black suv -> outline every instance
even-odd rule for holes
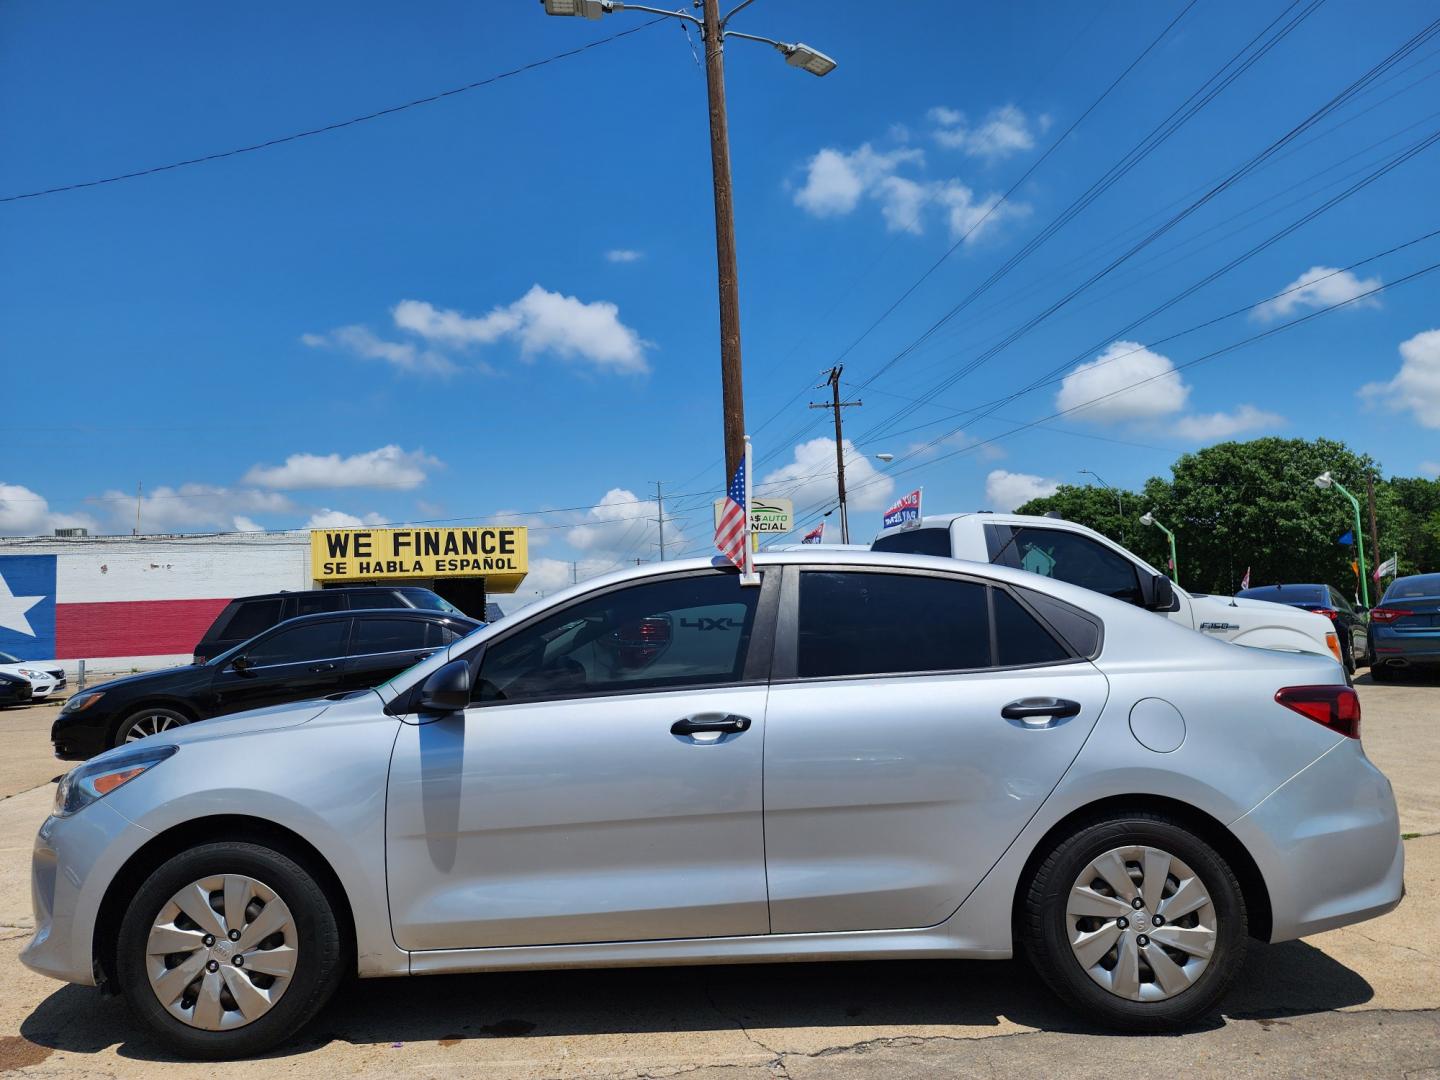
[[[51,737],[57,758],[81,761],[105,750],[171,728],[222,715],[374,687],[485,624],[464,616],[443,612],[391,608],[302,616],[270,629],[203,664],[156,671],[113,680],[72,696],[52,726]]]
[[[384,587],[367,586],[307,591],[281,592],[232,599],[219,614],[194,650],[193,663],[202,664],[239,644],[284,621],[309,614],[364,609],[403,608],[464,614],[429,589],[418,587]]]

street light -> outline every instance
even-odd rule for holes
[[[1331,472],[1327,470],[1313,480],[1315,486],[1322,490],[1337,489],[1351,502],[1354,516],[1354,533],[1357,549],[1362,604],[1367,610],[1370,606],[1368,592],[1368,583],[1363,543],[1363,534],[1359,500],[1341,484],[1332,477]]]
[[[1148,511],[1138,519],[1142,525],[1155,527],[1161,530],[1168,538],[1171,556],[1171,577],[1175,585],[1180,585],[1178,573],[1178,558],[1174,533],[1154,518],[1152,513]]]
[[[1125,538],[1123,524],[1124,516],[1123,497],[1119,491],[1110,485],[1097,473],[1089,469],[1080,469],[1079,473],[1091,476],[1105,488],[1117,497],[1117,508],[1121,521],[1121,539],[1123,544]]]
[[[636,11],[681,19],[698,27],[705,45],[716,231],[726,483],[733,476],[743,456],[745,433],[737,265],[724,77],[723,48],[726,36],[766,43],[779,51],[790,65],[820,77],[836,68],[835,60],[802,43],[786,43],[726,29],[728,21],[754,0],[742,0],[723,17],[718,10],[719,0],[697,0],[703,8],[703,20],[681,10],[672,11],[614,0],[540,0],[548,15],[596,19],[615,12]]]

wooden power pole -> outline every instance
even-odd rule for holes
[[[848,401],[840,401],[840,377],[843,370],[843,364],[831,369],[825,384],[832,388],[832,401],[825,403],[811,403],[809,407],[833,410],[837,467],[838,504],[842,543],[849,543],[847,499],[845,483],[842,411],[844,407],[856,407],[863,404],[862,400]]]

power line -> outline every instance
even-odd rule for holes
[[[633,27],[575,48],[457,87],[319,127],[269,139],[258,143],[102,178],[56,186],[30,192],[0,197],[0,203],[19,201],[105,185],[211,162],[270,148],[349,127],[433,103],[505,80],[576,56],[631,35],[664,21],[661,16]]]

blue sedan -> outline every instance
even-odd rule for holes
[[[1440,670],[1440,572],[1398,578],[1392,582],[1378,605],[1370,613],[1371,674],[1376,681],[1390,681],[1401,668],[1419,667]]]

